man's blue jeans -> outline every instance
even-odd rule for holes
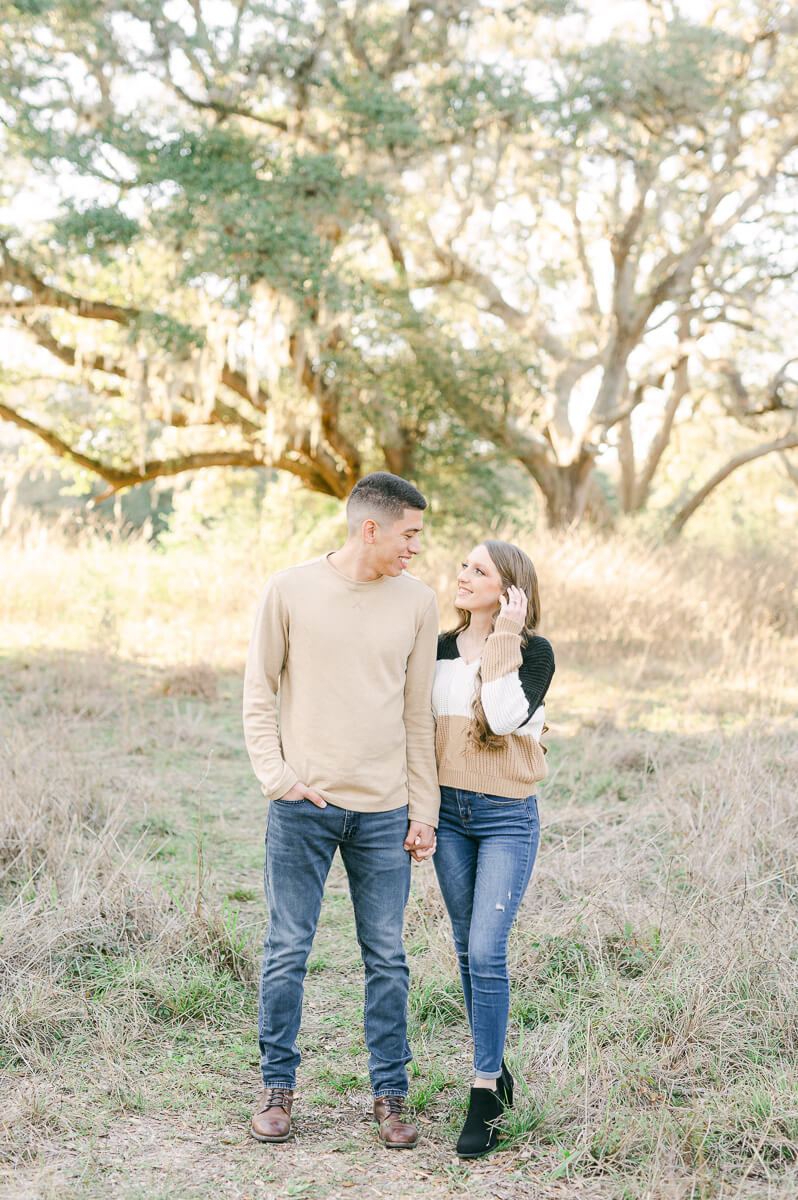
[[[434,864],[453,930],[468,1018],[473,1037],[475,1074],[484,1078],[499,1078],[509,1015],[509,979],[507,967],[507,944],[510,930],[531,877],[540,836],[536,796],[518,800],[443,786],[441,790],[441,806]]]
[[[301,1019],[304,975],[321,909],[324,886],[336,849],[340,847],[354,910],[357,936],[365,969],[364,1021],[371,1083],[375,1096],[407,1095],[408,1081],[405,1067],[412,1057],[406,1036],[408,972],[402,941],[403,918],[410,888],[410,855],[402,848],[408,827],[408,808],[376,813],[359,813],[330,805],[320,809],[307,799],[290,802],[275,800],[270,803],[267,825],[264,882],[270,920],[265,940],[259,1003],[259,1033],[263,1085],[293,1088],[301,1057],[296,1044]]]

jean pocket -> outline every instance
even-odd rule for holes
[[[276,798],[270,802],[287,807],[295,807],[304,803],[313,803],[305,797],[299,797],[292,800],[288,800],[284,798]]]
[[[483,793],[478,793],[479,798],[485,801],[489,804],[499,807],[505,807],[516,806],[525,804],[525,798],[506,797],[493,794]]]

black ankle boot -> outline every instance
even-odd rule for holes
[[[501,1066],[501,1074],[497,1079],[496,1093],[505,1108],[510,1108],[513,1104],[513,1096],[514,1080],[503,1058]]]
[[[503,1105],[496,1092],[487,1088],[471,1088],[468,1111],[465,1123],[457,1143],[456,1151],[459,1156],[465,1158],[476,1158],[487,1153],[497,1145],[499,1137],[495,1124],[503,1111]]]

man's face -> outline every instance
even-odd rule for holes
[[[402,516],[391,523],[385,521],[381,525],[374,522],[374,555],[373,564],[380,574],[396,577],[400,575],[409,565],[413,556],[421,551],[420,537],[423,526],[423,511],[406,508]]]

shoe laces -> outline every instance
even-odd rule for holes
[[[263,1110],[273,1107],[285,1107],[290,1089],[281,1087],[266,1088],[266,1094],[264,1098],[263,1105]]]
[[[404,1109],[406,1102],[406,1098],[402,1096],[388,1096],[380,1098],[386,1106],[388,1110],[388,1115],[394,1115],[404,1116]]]

